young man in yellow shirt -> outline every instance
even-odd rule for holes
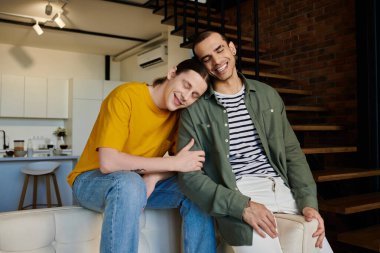
[[[212,253],[216,251],[214,229],[212,219],[182,194],[177,185],[177,180],[173,172],[197,171],[203,167],[204,157],[204,151],[189,151],[195,141],[192,140],[174,156],[164,156],[166,152],[170,153],[174,149],[177,132],[177,124],[179,116],[178,110],[189,106],[197,100],[207,89],[208,74],[203,65],[196,60],[190,59],[182,62],[168,72],[167,77],[158,79],[150,86],[144,83],[127,83],[115,89],[104,101],[97,119],[85,148],[76,167],[68,177],[68,182],[72,186],[74,195],[80,205],[84,207],[104,214],[101,239],[100,252],[119,253],[138,253],[139,217],[143,208],[179,208],[183,219],[184,253]]]

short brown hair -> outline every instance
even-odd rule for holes
[[[215,34],[215,33],[220,35],[224,41],[228,44],[229,42],[228,38],[223,34],[220,32],[216,30],[207,30],[200,32],[195,38],[193,42],[192,51],[194,55],[195,56],[197,57],[194,50],[196,45],[197,45],[204,40],[210,36],[210,35]]]
[[[178,75],[184,72],[191,70],[195,71],[197,73],[208,83],[209,79],[209,75],[206,69],[200,61],[195,58],[191,58],[183,61],[179,63],[176,67],[176,75]],[[161,84],[166,80],[166,77],[162,77],[154,80],[153,85],[154,86]]]

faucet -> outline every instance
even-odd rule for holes
[[[3,132],[3,149],[5,150],[10,146],[6,145],[6,134],[4,130],[0,130],[0,132]]]

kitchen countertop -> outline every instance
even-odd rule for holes
[[[79,158],[79,156],[66,155],[62,155],[60,156],[44,156],[26,157],[0,157],[0,162],[6,162],[29,161],[34,161],[45,160],[43,161],[50,160],[78,160]]]

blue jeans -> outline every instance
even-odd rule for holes
[[[139,217],[144,207],[155,209],[180,208],[180,212],[183,222],[182,229],[184,253],[216,253],[216,246],[213,219],[201,210],[181,193],[178,186],[176,177],[172,177],[158,183],[154,191],[148,200],[146,198],[146,186],[141,176],[134,172],[122,171],[107,174],[103,174],[98,170],[94,170],[84,173],[78,176],[73,185],[73,192],[76,199],[81,206],[94,211],[103,213],[103,221],[101,238],[100,253],[138,253],[139,227]]]

